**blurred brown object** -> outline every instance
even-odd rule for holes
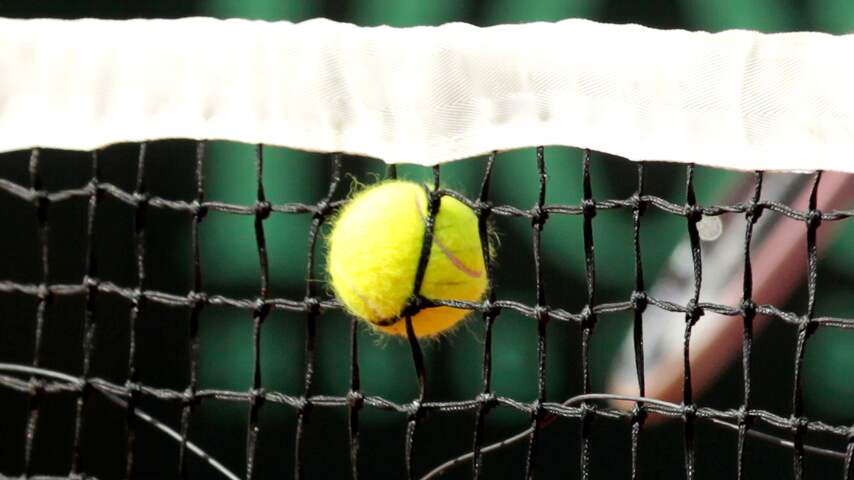
[[[621,350],[608,384],[607,392],[628,395],[640,395],[679,404],[683,399],[684,373],[684,314],[667,312],[651,305],[644,313],[643,332],[645,392],[639,392],[633,337],[629,335]],[[756,304],[784,305],[796,287],[804,281],[808,267],[807,244],[807,229],[803,222],[766,210],[755,225],[750,251],[752,270],[752,301]],[[703,394],[740,354],[743,340],[743,320],[741,316],[727,316],[707,311],[692,328],[690,340],[691,387],[694,398]],[[734,214],[728,214],[722,226],[723,233],[719,238],[703,243],[703,275],[700,302],[713,302],[738,308],[743,301],[745,228],[736,228]],[[690,258],[690,244],[686,241],[672,254],[669,271],[649,290],[654,298],[684,305],[693,297],[693,266]],[[799,211],[807,211],[815,175],[765,173],[761,201],[777,200]],[[823,212],[846,208],[854,202],[854,175],[826,172],[820,178],[816,208]],[[817,243],[819,256],[830,244],[840,222],[824,222],[818,230]],[[751,202],[754,182],[749,181],[734,188],[735,201]],[[770,318],[757,314],[753,322],[753,334],[759,334]],[[631,408],[632,402],[614,402],[618,407]],[[648,422],[660,421],[664,416],[651,415]]]

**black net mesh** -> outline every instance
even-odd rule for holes
[[[206,142],[124,145],[109,155],[136,159],[121,163],[128,189],[104,180],[104,169],[115,169],[100,151],[87,155],[87,168],[67,152],[19,152],[2,157],[3,260],[9,265],[0,272],[0,363],[35,368],[0,371],[0,473],[11,476],[114,477],[219,476],[196,445],[244,478],[274,475],[421,478],[445,460],[472,452],[444,465],[442,473],[452,477],[690,478],[723,474],[739,478],[854,478],[854,430],[842,420],[807,417],[802,399],[804,357],[810,339],[818,330],[854,329],[854,319],[817,315],[818,256],[817,238],[825,224],[851,221],[854,210],[818,211],[816,200],[822,189],[822,174],[814,174],[808,209],[801,210],[762,196],[763,172],[754,173],[751,201],[724,205],[701,204],[698,200],[694,166],[668,167],[670,174],[681,170],[683,199],[670,200],[647,191],[652,164],[623,162],[622,173],[634,171],[631,194],[620,199],[599,199],[593,190],[590,151],[582,154],[581,199],[571,204],[547,202],[547,190],[565,188],[546,175],[546,149],[538,148],[530,164],[537,177],[535,205],[494,204],[491,178],[502,153],[477,161],[482,184],[472,199],[443,188],[445,167],[434,167],[425,245],[429,245],[441,195],[454,195],[477,212],[485,258],[490,258],[487,225],[504,217],[530,226],[531,262],[510,259],[487,263],[492,285],[481,304],[414,299],[411,311],[439,304],[476,309],[470,322],[479,325],[480,384],[469,397],[457,398],[430,372],[454,369],[422,351],[426,345],[410,335],[407,343],[385,347],[362,338],[367,327],[354,319],[337,320],[335,330],[350,325],[342,343],[320,348],[325,318],[341,310],[323,282],[323,228],[347,198],[345,167],[350,158],[331,154],[321,170],[328,173],[328,190],[315,202],[272,202],[265,193],[265,147],[255,147],[255,202],[231,203],[206,198]],[[634,340],[638,388],[644,396],[643,317],[653,308],[683,315],[685,321],[671,325],[684,331],[684,370],[681,403],[637,400],[629,411],[611,407],[597,391],[591,361],[596,335],[612,317],[624,315]],[[753,302],[750,239],[760,215],[778,215],[797,221],[806,232],[806,306],[799,309]],[[711,407],[692,393],[691,332],[708,311],[739,319],[743,333],[740,364],[734,361],[726,399]],[[653,213],[679,219],[690,242],[693,294],[689,299],[656,298],[648,292],[642,252],[644,219]],[[742,248],[729,254],[743,257],[743,300],[738,306],[702,301],[702,244],[697,225],[704,217],[730,215],[745,218]],[[252,219],[259,277],[258,287],[220,293],[209,288],[206,275],[228,267],[215,255],[204,256],[202,226],[212,214]],[[240,385],[205,385],[200,379],[199,350],[216,347],[201,344],[208,312],[224,308],[240,311],[251,326],[233,334],[251,348],[247,379]],[[514,398],[495,389],[495,359],[494,335],[509,314],[526,319],[529,335],[514,339],[520,345],[536,344],[528,377],[537,379],[533,398]],[[601,301],[596,276],[602,264],[595,231],[598,217],[612,211],[631,223],[623,242],[634,261],[633,288],[617,301]],[[579,219],[583,250],[582,281],[553,286],[542,238],[552,223],[563,217]],[[302,364],[302,383],[287,391],[269,387],[277,373],[262,375],[264,334],[281,313],[305,330],[295,336],[305,342],[276,361]],[[365,387],[363,351],[407,346],[412,359],[395,367],[415,382],[414,396],[389,399]],[[307,255],[293,260],[307,281],[278,297],[270,267],[282,259],[267,255],[274,244],[307,242]],[[789,374],[772,387],[772,373],[754,371],[753,320],[767,315],[781,330],[775,333],[772,364]],[[513,261],[525,263],[533,275],[522,279],[533,301],[501,297],[495,281],[501,268],[517,271]],[[329,348],[348,351],[348,363],[334,366],[348,385],[331,395],[318,386],[319,364],[329,357]],[[504,447],[504,455],[488,455],[512,429],[490,429],[490,418],[515,411],[529,424],[518,443]],[[281,238],[269,236],[269,221],[282,215],[304,218],[308,236]],[[42,180],[53,167],[68,181],[85,176],[76,187],[53,189]],[[132,234],[120,240],[98,234],[105,220],[121,223]],[[191,241],[181,248],[165,242],[159,232],[164,222]],[[82,278],[66,282],[67,263],[82,259]],[[176,441],[152,428],[148,415],[175,429]],[[375,427],[374,411],[394,413],[394,426]],[[234,406],[242,409],[242,425],[220,425]],[[554,361],[550,336],[567,345],[570,353]],[[735,430],[713,437],[710,420],[727,421]],[[156,182],[174,185],[192,178],[193,187],[152,192]],[[546,391],[552,377],[572,378],[575,386]],[[651,414],[673,418],[665,427],[644,427]],[[563,308],[562,295],[582,298],[580,309]],[[771,433],[789,444],[772,448],[759,440]],[[109,274],[127,259],[134,259],[113,281]],[[756,397],[786,397],[774,405],[757,402]],[[416,293],[427,263],[423,254],[416,283]],[[168,197],[178,191],[190,194],[181,200]],[[214,363],[223,369],[230,360],[225,356]],[[398,169],[391,166],[384,174],[395,178]],[[153,167],[150,150],[159,148]],[[190,283],[168,277],[187,275]],[[13,165],[29,165],[24,174]]]

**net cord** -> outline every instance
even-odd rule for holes
[[[0,20],[0,140],[0,152],[42,147],[89,151],[116,143],[175,138],[227,140],[324,152],[342,152],[379,158],[391,163],[430,165],[505,150],[548,145],[588,148],[637,161],[664,160],[743,170],[821,170],[854,172],[854,91],[854,35],[835,36],[809,32],[770,34],[749,31],[695,32],[598,23],[579,19],[481,28],[458,23],[436,27],[368,28],[318,18],[300,23],[190,18],[171,20]]]

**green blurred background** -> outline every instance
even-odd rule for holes
[[[455,21],[484,25],[581,17],[615,23],[637,22],[651,27],[719,30],[742,27],[764,31],[815,30],[842,34],[854,28],[854,3],[847,0],[662,1],[582,0],[527,2],[504,0],[411,2],[387,0],[355,0],[336,2],[261,1],[127,2],[69,0],[34,2],[0,2],[0,17],[120,18],[205,16],[298,21],[319,16],[366,25],[435,25]],[[252,217],[213,212],[201,223],[201,246],[205,291],[232,297],[254,297],[261,288]],[[808,346],[804,377],[808,415],[832,423],[854,423],[854,331],[819,330]],[[251,313],[210,306],[200,321],[199,388],[248,390],[252,377]],[[188,382],[187,312],[151,304],[137,327],[139,381],[155,386],[182,390]],[[476,318],[443,339],[425,343],[429,400],[473,399],[481,390],[482,325]],[[512,312],[504,312],[494,327],[493,385],[495,393],[525,402],[536,399],[536,323]],[[583,250],[580,218],[552,216],[542,234],[547,303],[576,312],[584,305]],[[182,294],[191,288],[191,255],[188,216],[150,208],[147,223],[147,288]],[[302,396],[305,370],[305,316],[276,310],[263,325],[261,354],[264,389]],[[269,201],[316,203],[327,192],[330,170],[329,156],[266,147],[264,184]],[[272,296],[301,300],[305,292],[308,215],[273,214],[264,224],[269,247]],[[626,210],[599,213],[594,223],[599,302],[626,300],[632,290],[631,214]],[[417,391],[408,345],[361,330],[359,341],[363,392],[401,402],[412,400]],[[756,344],[753,406],[789,415],[795,329],[774,323]],[[190,437],[235,472],[244,472],[248,406],[240,403],[205,401],[193,416]],[[364,478],[402,478],[405,416],[368,408],[361,415],[360,470]],[[497,297],[534,304],[534,274],[530,221],[501,217],[495,222],[502,239],[496,270]],[[205,166],[207,200],[249,205],[255,201],[254,146],[211,141]],[[306,429],[306,473],[309,478],[341,478],[350,472],[345,409],[315,408]],[[85,469],[102,479],[124,474],[124,413],[96,396],[89,407],[83,447]],[[131,209],[107,197],[97,213],[99,277],[124,285],[135,283]],[[319,318],[312,394],[344,395],[350,386],[349,319],[332,311]],[[51,281],[76,284],[81,277],[85,201],[52,205]],[[470,448],[474,422],[473,413],[433,414],[420,426],[415,467],[420,473]],[[123,384],[127,374],[127,304],[100,295],[97,305],[99,324],[92,374]],[[74,398],[60,395],[44,400],[34,458],[39,473],[68,473]],[[193,142],[169,141],[151,145],[146,176],[151,194],[188,200],[193,199]],[[44,366],[79,375],[82,299],[59,299],[50,308],[45,331]],[[2,251],[22,252],[0,269],[0,279],[39,282],[35,216],[29,204],[0,196],[0,225],[18,224],[24,235],[3,235]],[[257,470],[261,477],[292,475],[296,412],[269,403],[261,409]],[[854,222],[850,220],[820,270],[818,312],[823,315],[852,316],[847,302],[854,280]],[[553,321],[548,328],[547,397],[558,402],[581,391],[579,327]],[[525,208],[535,205],[538,182],[533,148],[499,155],[493,183],[494,202]],[[0,361],[30,362],[35,301],[5,294],[0,297]],[[561,419],[543,433],[537,471],[539,478],[578,478],[579,423]],[[675,422],[643,432],[640,461],[644,478],[684,478],[680,426]],[[630,469],[629,428],[625,423],[601,420],[595,422],[592,463],[594,478],[627,478]],[[17,475],[22,470],[26,398],[0,389],[0,473]],[[649,286],[687,229],[681,219],[652,210],[643,219],[644,267]],[[576,204],[581,200],[581,151],[567,148],[546,148],[547,203]],[[703,425],[697,437],[698,478],[735,477],[736,434]],[[144,426],[139,428],[136,458],[140,477],[168,478],[177,475],[177,445]],[[630,328],[631,315],[609,315],[599,320],[591,346],[594,391],[602,391],[614,351]],[[626,198],[635,190],[635,167],[626,161],[596,153],[591,166],[595,198]],[[90,176],[86,154],[45,151],[43,169],[47,189],[82,186]],[[751,441],[747,470],[749,478],[791,478],[790,452]],[[102,153],[103,178],[130,191],[134,185],[136,147],[120,144]],[[442,166],[442,183],[473,198],[484,173],[484,157]],[[684,201],[684,167],[650,164],[647,191],[676,202]],[[741,402],[740,362],[736,362],[700,404],[735,409]],[[524,474],[524,444],[485,458],[486,478],[516,478]],[[488,416],[487,441],[503,438],[529,424],[526,414],[500,407]],[[729,183],[744,175],[700,168],[696,175],[701,202],[717,202]],[[343,161],[344,172],[365,183],[385,175],[385,165],[377,160],[347,156]],[[0,176],[26,185],[26,152],[0,156]],[[176,427],[180,405],[144,398],[139,407]],[[809,458],[809,476],[841,475],[841,462]],[[431,170],[403,165],[397,174],[410,179],[430,179]],[[210,468],[193,457],[188,465],[193,476],[213,477]],[[326,292],[321,263],[312,281]],[[464,465],[447,478],[468,478],[471,469]],[[788,308],[803,312],[804,300],[796,294]],[[351,184],[347,176],[336,198],[347,195]]]

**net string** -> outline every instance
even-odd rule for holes
[[[480,402],[475,419],[474,434],[472,452],[472,471],[473,479],[477,480],[481,477],[483,465],[482,450],[484,438],[486,417],[495,405],[495,396],[491,389],[492,373],[492,331],[495,320],[499,312],[488,307],[496,301],[493,280],[493,265],[490,244],[490,233],[489,228],[491,204],[489,198],[492,172],[497,152],[492,152],[488,157],[480,189],[479,199],[480,207],[477,211],[478,223],[482,254],[485,260],[484,264],[487,281],[487,288],[485,296],[487,307],[482,314],[484,325],[482,368],[482,391],[479,397]]]
[[[645,393],[644,358],[643,341],[643,314],[646,308],[647,302],[644,286],[643,266],[641,252],[641,218],[645,210],[646,203],[641,200],[644,195],[644,163],[637,164],[637,189],[635,194],[632,198],[633,241],[634,259],[634,280],[635,286],[632,294],[633,318],[632,334],[638,383],[639,396],[643,397]],[[632,408],[631,451],[631,479],[636,480],[640,477],[639,464],[640,436],[645,417],[643,403],[638,403]]]
[[[136,366],[136,323],[142,319],[145,303],[145,297],[139,294],[145,289],[145,248],[146,208],[145,163],[147,148],[147,143],[141,143],[139,149],[136,181],[133,195],[139,201],[134,208],[134,220],[133,241],[135,248],[137,283],[135,295],[132,301],[132,307],[129,314],[128,323],[129,341],[127,386],[136,385],[138,381]],[[126,447],[126,478],[131,479],[135,478],[135,472],[134,454],[136,435],[136,415],[135,411],[139,392],[132,388],[127,403],[125,420],[127,432]]]
[[[46,287],[50,282],[49,269],[49,225],[47,219],[47,212],[49,205],[49,200],[43,195],[37,195],[31,200],[37,217],[42,279],[36,312],[36,323],[32,367],[40,367],[40,361],[43,331],[46,317],[46,312],[52,297]],[[29,396],[28,416],[25,434],[25,442],[24,471],[27,476],[31,474],[31,466],[33,445],[37,430],[39,415],[39,409],[43,395],[42,390],[37,386]],[[39,167],[40,150],[35,149],[31,151],[29,162],[30,187],[32,191],[42,191],[42,182]],[[31,377],[30,381],[35,383],[36,379]]]
[[[535,273],[535,304],[533,311],[537,329],[537,397],[530,409],[531,415],[531,425],[525,467],[525,479],[531,479],[534,475],[534,467],[537,451],[538,437],[543,416],[542,404],[545,402],[546,392],[545,369],[546,365],[546,328],[549,317],[546,305],[545,289],[542,276],[541,233],[543,227],[548,218],[548,214],[542,209],[545,204],[547,179],[543,147],[537,147],[536,152],[536,161],[539,184],[538,196],[531,219],[532,225],[532,244]]]
[[[266,200],[263,182],[263,146],[256,144],[256,211],[254,221],[254,228],[260,272],[260,287],[257,307],[252,311],[252,350],[253,354],[251,387],[252,397],[250,404],[246,438],[246,480],[253,478],[255,461],[256,445],[260,429],[258,422],[259,412],[263,404],[263,397],[258,395],[262,390],[261,349],[261,328],[264,321],[272,309],[263,302],[268,298],[269,282],[268,258],[263,222],[270,215],[270,204]],[[311,317],[308,323],[312,324]]]
[[[189,303],[188,328],[188,339],[190,349],[188,359],[189,382],[182,398],[183,402],[181,414],[180,427],[181,441],[179,445],[178,470],[182,479],[188,478],[186,463],[186,452],[190,425],[192,413],[199,401],[196,396],[198,380],[199,339],[198,335],[200,314],[206,303],[207,296],[203,290],[203,283],[201,261],[199,225],[207,214],[209,208],[205,205],[204,184],[204,165],[206,146],[204,141],[196,142],[195,161],[195,199],[191,204],[191,253],[192,289],[188,296]]]
[[[702,253],[697,224],[702,218],[702,209],[697,205],[694,187],[694,165],[690,164],[686,169],[686,204],[685,209],[690,246],[694,286],[692,298],[689,300],[685,314],[685,324],[683,342],[683,404],[687,407],[683,414],[683,435],[686,476],[688,480],[693,480],[695,473],[695,419],[691,378],[690,343],[692,328],[699,320],[704,311],[698,306],[702,281]]]
[[[844,479],[849,480],[854,479],[854,434],[849,434],[848,442],[847,443],[845,460],[844,467]]]
[[[758,206],[761,199],[763,181],[764,177],[762,172],[754,172],[754,188],[749,209],[744,213],[746,222],[744,247],[742,303],[743,315],[742,360],[743,399],[741,409],[742,414],[738,423],[737,458],[737,479],[741,480],[744,475],[744,468],[746,441],[747,435],[753,423],[751,417],[743,413],[749,410],[751,405],[753,321],[755,317],[756,307],[752,298],[753,288],[753,278],[751,258],[751,244],[754,227],[762,213],[762,209]]]
[[[816,210],[817,196],[822,173],[817,171],[810,195],[808,205],[808,211],[805,221],[807,232],[807,250],[808,266],[807,281],[808,301],[805,315],[800,320],[797,331],[794,365],[792,406],[792,432],[794,436],[793,467],[794,480],[802,480],[804,473],[804,438],[805,434],[802,399],[802,372],[806,343],[810,335],[814,332],[816,327],[812,324],[815,308],[817,276],[817,247],[816,240],[817,230],[821,221],[821,213]]]
[[[332,198],[336,192],[340,179],[340,156],[335,153],[332,157],[332,169],[328,191],[325,197],[321,199],[315,207],[309,232],[305,295],[307,307],[305,350],[306,354],[303,398],[308,399],[311,395],[314,376],[315,372],[316,320],[320,312],[320,305],[317,300],[315,255],[317,240],[320,229],[330,212],[329,206]],[[295,443],[295,478],[304,478],[303,462],[304,444],[304,430],[312,408],[311,402],[306,400],[297,412],[297,423]],[[267,202],[266,216],[273,210]],[[358,459],[351,449],[351,455],[354,460]],[[259,186],[261,181],[261,173],[259,168]],[[266,267],[266,253],[264,262]],[[259,151],[263,147],[259,145]]]
[[[350,388],[347,395],[348,403],[348,438],[350,450],[351,472],[353,480],[358,480],[359,436],[359,412],[364,406],[365,397],[361,390],[361,382],[358,358],[359,358],[358,339],[360,321],[355,317],[351,318],[350,338],[350,369],[351,373]],[[333,178],[336,182],[340,180],[340,157],[336,156],[334,168],[335,174]],[[396,169],[395,165],[388,165],[386,177],[392,179],[396,178]]]
[[[432,167],[433,177],[433,183],[432,188],[424,188],[427,199],[427,213],[423,238],[413,286],[413,296],[404,310],[402,316],[405,323],[407,340],[410,347],[418,388],[418,397],[411,403],[405,436],[405,464],[408,480],[415,479],[413,461],[415,449],[415,437],[418,424],[424,414],[421,407],[426,397],[426,369],[421,348],[413,327],[413,316],[421,310],[426,299],[421,295],[421,289],[429,260],[432,247],[436,218],[440,210],[442,194],[440,188],[440,166]]]
[[[576,395],[566,400],[562,405],[568,406],[579,402],[608,400],[626,401],[678,408],[676,404],[656,399],[629,395],[598,393]],[[76,384],[80,382],[78,378],[57,371],[17,364],[0,363],[0,371],[27,374],[31,377],[35,376],[60,380],[69,384]],[[230,480],[236,480],[238,477],[192,442],[187,442],[188,449],[197,455]],[[419,480],[428,480],[440,475],[452,467],[473,457],[473,452],[469,452],[439,465]],[[135,409],[137,417],[157,428],[180,443],[181,439],[180,435],[169,427],[141,410]],[[528,436],[530,428],[513,436],[487,446],[482,449],[483,453],[499,450],[522,440]],[[780,446],[794,448],[794,443],[777,436],[751,430],[749,435]],[[804,450],[825,457],[842,459],[846,458],[846,453],[805,444]],[[127,407],[127,402],[107,392],[102,392],[106,398],[123,409]],[[85,475],[71,475],[60,477],[36,475],[25,478],[71,478],[75,479],[82,478],[95,479],[95,477]],[[740,429],[737,424],[717,419],[711,418],[712,423],[736,430]],[[12,377],[5,377],[11,382],[22,386],[27,383]]]
[[[592,191],[590,169],[590,150],[584,150],[583,161],[583,231],[585,266],[586,302],[582,312],[583,318],[581,323],[582,333],[581,353],[582,383],[582,394],[591,393],[590,349],[593,330],[598,319],[592,309],[596,302],[595,298],[595,271],[593,225],[593,220],[596,215],[596,209]],[[587,480],[590,476],[591,443],[592,423],[595,417],[590,410],[595,407],[582,402],[581,433],[581,476],[583,480]]]
[[[573,418],[624,418],[633,422],[633,436],[639,438],[640,418],[650,412],[671,416],[733,420],[746,425],[754,418],[768,425],[793,431],[795,438],[795,469],[803,469],[804,438],[808,432],[828,432],[848,439],[845,473],[850,479],[852,428],[807,420],[798,412],[788,418],[749,407],[749,384],[745,388],[745,403],[737,410],[716,410],[685,403],[681,406],[646,405],[639,401],[631,413],[589,406],[571,407],[545,400],[544,317],[588,327],[591,316],[632,311],[638,316],[647,302],[667,311],[684,313],[687,320],[706,310],[746,318],[763,313],[812,331],[823,325],[854,330],[854,319],[814,316],[817,251],[814,243],[820,221],[836,221],[852,217],[854,210],[816,211],[815,202],[820,176],[816,178],[808,211],[800,211],[776,202],[760,201],[761,173],[757,173],[755,198],[745,204],[699,207],[689,192],[682,207],[643,193],[643,166],[639,165],[638,194],[626,200],[595,200],[588,190],[581,206],[545,204],[545,165],[541,150],[537,150],[541,187],[537,205],[529,211],[510,206],[492,206],[488,201],[488,169],[479,200],[472,201],[452,192],[436,188],[430,193],[437,212],[440,196],[451,195],[475,209],[484,227],[489,215],[530,218],[534,227],[534,260],[539,261],[536,225],[551,214],[588,215],[598,209],[631,209],[636,219],[636,289],[630,301],[598,304],[594,303],[592,279],[588,289],[589,301],[579,314],[547,306],[542,283],[538,282],[538,300],[534,308],[518,302],[495,300],[493,291],[483,303],[441,301],[418,298],[416,307],[441,305],[478,310],[489,325],[501,309],[511,309],[538,321],[538,346],[541,341],[543,350],[538,355],[538,400],[529,404],[491,394],[488,366],[484,365],[484,393],[480,398],[454,402],[430,402],[425,400],[425,372],[418,343],[410,338],[419,385],[419,400],[409,404],[398,404],[359,392],[356,323],[352,332],[352,365],[351,390],[346,397],[314,395],[307,389],[300,398],[256,388],[246,392],[209,389],[196,391],[195,369],[198,346],[198,314],[204,305],[229,306],[252,311],[279,309],[317,315],[323,310],[340,308],[335,300],[319,298],[310,285],[303,301],[268,297],[263,285],[258,298],[238,299],[204,293],[201,281],[201,264],[198,252],[198,224],[210,208],[236,214],[253,214],[261,225],[271,212],[313,214],[318,225],[344,202],[331,202],[332,188],[328,197],[316,205],[293,204],[277,205],[265,203],[261,181],[263,157],[258,153],[259,199],[253,207],[204,201],[202,169],[205,143],[197,144],[197,196],[194,202],[173,201],[146,195],[144,180],[145,146],[141,146],[137,183],[132,193],[100,180],[97,151],[92,154],[92,180],[83,188],[44,192],[38,180],[38,150],[31,155],[31,184],[29,188],[0,179],[0,189],[36,205],[38,215],[44,215],[43,284],[37,285],[0,281],[0,292],[16,292],[34,296],[46,307],[54,295],[78,295],[86,297],[83,352],[84,372],[75,384],[34,380],[19,383],[0,375],[0,383],[34,397],[53,392],[72,392],[78,396],[71,476],[85,470],[79,452],[85,402],[92,389],[110,393],[126,400],[129,412],[134,410],[133,402],[142,396],[183,403],[181,442],[186,444],[190,410],[199,400],[214,399],[250,403],[250,425],[247,437],[247,474],[251,476],[254,448],[249,442],[252,433],[251,410],[265,401],[291,406],[299,412],[314,407],[349,407],[355,420],[355,432],[351,431],[351,459],[358,460],[358,410],[366,406],[401,412],[409,416],[407,435],[409,476],[413,476],[415,429],[421,416],[433,411],[481,410],[498,404],[531,413],[533,426],[543,426],[538,420],[544,414]],[[739,213],[749,216],[764,209],[806,222],[809,235],[811,297],[805,317],[767,305],[753,305],[748,290],[740,307],[694,301],[685,306],[647,296],[643,291],[639,236],[641,211],[648,205],[686,217],[690,228],[703,215]],[[89,376],[87,367],[94,350],[94,296],[104,294],[118,295],[132,303],[132,323],[139,320],[146,302],[190,308],[191,380],[186,392],[140,385],[130,380],[123,386]],[[144,289],[144,258],[145,212],[150,207],[190,212],[193,223],[194,290],[184,296]],[[137,287],[125,288],[97,278],[94,255],[94,219],[99,199],[107,194],[135,208],[135,239],[137,247]],[[46,214],[47,204],[82,197],[88,198],[86,274],[81,285],[49,284],[47,273]],[[537,433],[535,427],[529,435],[527,473],[533,472]],[[35,425],[38,409],[30,409],[25,456],[32,447],[29,423]],[[260,346],[260,320],[253,336],[253,346]],[[129,380],[135,372],[133,354],[129,358]],[[313,371],[312,355],[307,355],[307,376]],[[801,342],[797,361],[802,362],[806,336]],[[126,468],[132,473],[133,453],[129,451]],[[260,384],[260,367],[254,374],[253,387]],[[309,242],[313,253],[317,233],[314,229]],[[749,263],[749,233],[746,233],[745,254]],[[179,470],[186,475],[183,453],[179,461]],[[438,188],[439,168],[434,169],[434,184]],[[800,409],[797,389],[792,406]],[[309,259],[309,278],[313,273],[313,257]],[[307,354],[312,352],[314,340],[306,344]],[[36,345],[41,337],[37,317]],[[686,321],[686,342],[692,322]],[[592,261],[592,221],[589,256]],[[638,439],[633,438],[633,450],[636,455]],[[692,186],[692,173],[689,166],[688,185]],[[642,368],[639,364],[639,383],[643,382]],[[484,359],[491,358],[485,345]],[[130,350],[135,352],[133,332]],[[304,461],[297,456],[297,469]],[[691,441],[686,432],[686,450]],[[358,469],[354,460],[354,479]]]
[[[95,151],[91,156],[92,178],[90,184],[93,187],[89,196],[86,226],[86,238],[85,271],[83,282],[85,289],[85,303],[83,323],[82,354],[82,366],[81,377],[83,381],[82,387],[78,393],[75,415],[73,441],[71,451],[71,462],[70,475],[80,475],[83,469],[81,454],[81,447],[82,433],[85,426],[85,417],[84,412],[91,390],[87,380],[94,351],[94,343],[96,327],[95,300],[98,293],[98,282],[95,252],[95,221],[97,209],[102,193],[98,186],[100,178],[99,153]]]

